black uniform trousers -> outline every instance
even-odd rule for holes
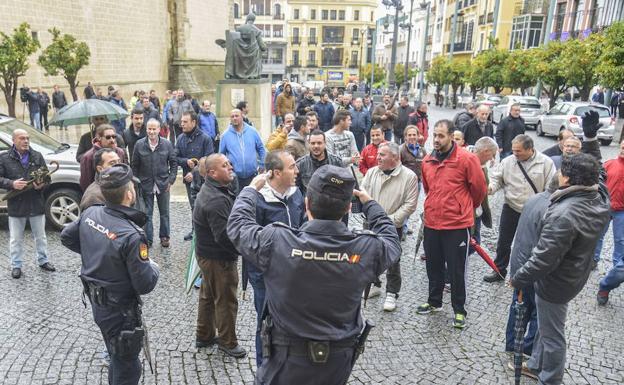
[[[467,314],[464,307],[466,298],[465,271],[469,245],[470,233],[470,229],[440,230],[436,230],[426,227],[424,229],[424,249],[427,256],[426,263],[426,267],[429,284],[429,290],[428,303],[435,307],[441,307],[445,280],[445,271],[447,271],[449,280],[451,285],[451,301],[453,309],[455,313]]]
[[[128,330],[128,322],[132,322],[122,310],[114,308],[92,304],[93,315],[96,323],[100,329],[110,357],[110,363],[108,375],[109,385],[138,385],[141,374],[141,363],[139,359],[139,354],[141,350],[141,343],[136,344],[124,354],[120,354],[112,348],[113,342],[120,334],[121,330]]]
[[[265,358],[256,375],[255,385],[291,385],[295,384],[318,385],[344,385],[347,381],[352,370],[352,361],[354,352],[354,348],[340,348],[331,350],[327,362],[322,364],[313,363],[307,355],[297,355],[289,354],[289,348],[286,346],[277,346],[273,345],[270,358]]]
[[[508,265],[510,260],[511,248],[521,213],[514,211],[509,205],[505,204],[503,206],[499,223],[499,235],[497,243],[495,264],[499,269],[503,278],[506,274]]]

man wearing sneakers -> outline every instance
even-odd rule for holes
[[[451,302],[455,314],[453,326],[457,328],[464,328],[466,312],[464,308],[466,295],[465,280],[465,265],[469,247],[470,229],[474,224],[474,210],[479,207],[488,192],[484,174],[477,156],[456,145],[453,140],[453,123],[447,120],[439,120],[434,127],[434,151],[425,157],[422,168],[423,185],[426,196],[424,207],[425,216],[424,247],[427,256],[426,265],[429,287],[428,302],[416,308],[419,315],[441,310],[445,278],[445,262],[447,267],[451,285]]]
[[[418,193],[418,178],[415,173],[401,164],[399,145],[393,142],[384,142],[379,145],[377,153],[377,166],[369,169],[361,183],[361,188],[380,204],[395,226],[399,239],[403,236],[403,225],[407,219],[417,209]],[[383,307],[385,311],[395,311],[396,303],[401,286],[400,259],[389,267],[387,274],[386,299]]]

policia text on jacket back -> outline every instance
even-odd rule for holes
[[[141,364],[138,357],[141,350],[146,332],[141,318],[141,300],[139,296],[151,292],[157,283],[159,272],[157,265],[149,259],[146,235],[140,227],[144,225],[146,220],[145,214],[131,207],[136,197],[132,180],[132,172],[129,166],[124,164],[116,164],[100,174],[100,186],[106,202],[106,206],[96,205],[90,207],[82,213],[80,219],[66,227],[61,234],[62,244],[71,250],[81,254],[82,263],[81,276],[85,293],[91,303],[94,319],[101,331],[111,360],[109,370],[109,385],[131,385],[138,384],[141,372]]]
[[[306,198],[306,210],[309,221],[296,230],[278,222],[264,227],[258,225],[255,218],[257,193],[253,189],[260,189],[264,183],[264,175],[257,176],[250,186],[243,189],[235,203],[228,222],[228,235],[239,252],[263,272],[266,290],[263,332],[263,362],[256,375],[256,384],[281,385],[303,384],[342,385],[346,383],[369,328],[364,328],[361,313],[361,297],[365,287],[397,260],[401,253],[401,246],[394,225],[379,205],[364,192],[354,191],[355,180],[349,171],[340,167],[326,165],[316,171],[309,183]],[[360,199],[371,230],[353,233],[340,220],[349,209],[352,193]]]

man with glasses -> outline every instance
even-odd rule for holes
[[[83,155],[80,161],[80,185],[83,192],[87,189],[90,184],[95,180],[95,174],[96,170],[94,160],[94,154],[101,148],[113,148],[123,163],[127,163],[127,157],[125,151],[121,148],[117,147],[117,135],[114,127],[108,124],[102,124],[96,128],[96,136],[93,142],[93,147]]]

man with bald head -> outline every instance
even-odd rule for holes
[[[478,106],[475,117],[459,129],[464,133],[464,136],[466,145],[474,146],[477,140],[485,136],[494,138],[493,124],[489,121],[490,109],[487,105],[483,105]]]
[[[264,160],[266,151],[261,139],[256,129],[244,122],[242,112],[237,109],[233,109],[230,114],[230,124],[222,136],[219,146],[219,153],[226,155],[234,169],[240,189],[248,185],[257,174],[264,172]]]
[[[22,274],[22,260],[24,252],[24,231],[27,220],[29,222],[34,237],[37,262],[41,269],[48,271],[55,271],[55,267],[48,261],[47,250],[47,240],[45,231],[44,198],[42,191],[43,187],[49,182],[49,177],[41,183],[34,182],[31,189],[27,188],[27,180],[32,179],[32,173],[41,169],[47,171],[47,167],[42,154],[31,148],[29,144],[29,135],[27,131],[20,129],[15,129],[12,136],[13,146],[7,151],[0,154],[0,188],[7,190],[24,190],[21,194],[9,199],[7,203],[9,231],[10,237],[9,252],[11,260],[12,277],[18,279]]]
[[[236,293],[238,284],[237,263],[238,253],[227,235],[226,226],[236,196],[228,187],[235,178],[232,165],[224,154],[212,154],[206,158],[204,166],[206,172],[205,181],[196,199],[193,214],[193,222],[196,234],[195,254],[203,276],[199,298],[196,334],[196,347],[201,348],[218,344],[220,350],[230,356],[241,359],[247,352],[238,344],[235,327],[238,305]]]

